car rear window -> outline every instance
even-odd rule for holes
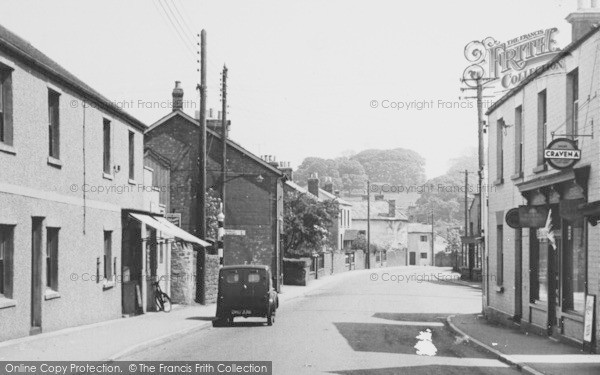
[[[231,284],[236,283],[239,281],[239,274],[237,273],[231,272],[226,274],[225,279],[226,282]]]
[[[251,283],[258,283],[260,280],[260,274],[258,273],[253,272],[248,274],[248,282]]]

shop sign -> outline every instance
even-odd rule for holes
[[[229,229],[225,229],[225,233],[223,234],[230,236],[245,236],[247,231],[243,230]]]
[[[595,299],[595,295],[587,295],[586,300],[584,316],[584,342],[592,343],[593,335],[593,323],[594,315]]]
[[[567,169],[573,167],[581,158],[581,150],[579,150],[575,141],[567,138],[559,138],[552,141],[544,150],[544,159],[549,165],[556,169]]]
[[[519,218],[519,226],[522,228],[540,228],[545,226],[546,224],[549,212],[549,208],[546,206],[519,206],[518,210]]]
[[[518,229],[521,228],[520,222],[519,209],[517,208],[513,208],[508,211],[505,216],[505,220],[508,226],[514,229]]]

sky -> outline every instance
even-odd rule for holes
[[[228,66],[227,96],[232,138],[257,155],[270,154],[297,167],[306,156],[332,158],[371,148],[383,149],[404,148],[415,150],[426,159],[426,173],[429,178],[445,173],[449,160],[477,147],[477,118],[474,102],[459,97],[473,94],[461,92],[460,76],[468,64],[464,56],[465,44],[491,36],[503,42],[535,30],[558,27],[557,45],[564,48],[570,40],[571,28],[564,18],[577,8],[577,0],[521,0],[339,1],[335,0],[281,1],[113,0],[91,1],[0,0],[0,23],[23,38],[128,112],[149,125],[170,112],[169,102],[175,81],[182,81],[186,111],[192,115],[199,109],[197,35],[204,28],[207,34],[208,107],[220,110],[220,73],[224,64]]]

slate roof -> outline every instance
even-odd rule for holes
[[[407,216],[398,208],[396,208],[396,214],[393,218],[388,216],[389,210],[389,205],[387,201],[375,201],[371,200],[370,215],[370,220],[391,221],[408,221]],[[367,201],[351,202],[352,208],[352,220],[367,220],[367,213],[368,209],[367,205]]]
[[[37,71],[41,72],[67,88],[80,95],[94,104],[99,108],[116,116],[133,126],[143,131],[147,128],[146,124],[137,119],[120,108],[114,103],[102,95],[40,51],[28,42],[4,27],[0,24],[0,50]]]

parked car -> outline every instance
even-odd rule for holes
[[[278,294],[273,288],[272,278],[270,270],[268,266],[255,265],[239,265],[237,266],[226,266],[220,269],[219,275],[216,319],[212,322],[214,327],[221,326],[232,325],[235,317],[263,317],[267,319],[267,324],[272,325],[275,320],[275,314],[278,307]]]

